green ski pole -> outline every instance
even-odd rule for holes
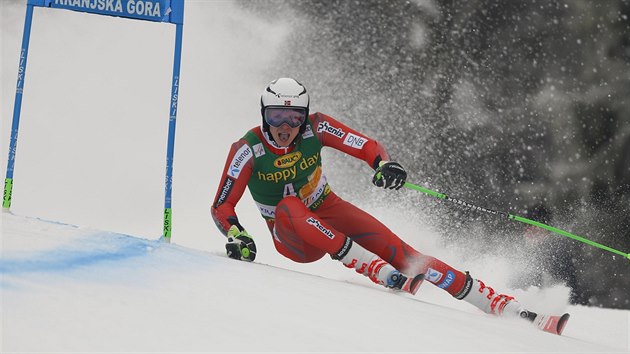
[[[613,253],[630,260],[630,254],[626,253],[620,251],[585,238],[581,237],[560,229],[538,222],[519,216],[478,206],[468,202],[440,193],[406,182],[403,186],[409,189],[416,190],[439,199],[445,200],[467,208],[503,217],[521,222],[527,224],[539,227],[552,232],[575,240]]]

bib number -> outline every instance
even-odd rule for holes
[[[284,187],[283,197],[291,196],[295,196],[297,195],[295,191],[292,183],[288,183],[290,184],[286,184]]]

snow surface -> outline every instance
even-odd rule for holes
[[[0,262],[2,301],[2,353],[23,352],[89,353],[98,352],[369,352],[494,352],[498,353],[529,352],[584,353],[628,352],[628,311],[569,306],[572,317],[562,337],[540,331],[524,321],[501,319],[483,314],[467,305],[461,308],[454,304],[464,304],[425,283],[416,297],[393,292],[367,282],[342,281],[263,264],[234,261],[224,256],[151,240],[2,213],[2,258]],[[339,272],[352,272],[340,266]]]
[[[261,88],[276,77],[301,75],[283,72],[274,59],[281,53],[291,26],[284,18],[269,18],[240,9],[229,1],[187,1],[173,183],[173,244],[158,243],[162,230],[164,172],[174,30],[172,26],[57,10],[36,9],[31,37],[15,171],[12,212],[2,214],[0,273],[1,352],[134,352],[628,352],[629,311],[567,306],[568,289],[562,286],[545,289],[510,289],[510,282],[523,266],[506,255],[471,255],[469,249],[444,248],[439,236],[423,225],[421,211],[403,210],[380,200],[374,207],[374,193],[356,197],[336,188],[334,175],[329,181],[338,194],[378,217],[413,246],[481,279],[498,290],[515,296],[532,310],[573,313],[563,337],[543,333],[526,324],[489,317],[431,285],[424,285],[415,297],[391,293],[328,258],[312,264],[296,264],[278,255],[248,192],[237,208],[241,222],[256,239],[259,252],[256,264],[233,261],[224,257],[224,242],[208,212],[230,144],[259,121],[258,101]],[[7,155],[25,4],[1,1],[2,157]],[[370,170],[365,165],[356,181],[369,187]],[[321,101],[313,99],[313,111],[328,111]]]

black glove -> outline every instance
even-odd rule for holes
[[[245,230],[241,231],[239,229],[236,225],[232,225],[227,233],[228,241],[226,245],[226,249],[228,257],[235,259],[246,261],[254,261],[256,254],[256,247],[254,241]]]
[[[386,189],[394,189],[398,190],[403,186],[407,178],[407,174],[405,170],[399,163],[390,161],[381,161],[378,168],[376,170],[372,181],[374,185],[378,187],[382,187]]]

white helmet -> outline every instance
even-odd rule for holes
[[[287,108],[294,107],[306,109],[306,117],[308,117],[309,106],[310,98],[304,86],[295,80],[290,78],[279,78],[279,79],[272,81],[263,92],[261,96],[261,113],[263,120],[263,130],[267,133],[269,130],[269,125],[264,119],[265,109],[269,107],[278,107]],[[300,126],[300,134],[305,131],[308,119]]]

